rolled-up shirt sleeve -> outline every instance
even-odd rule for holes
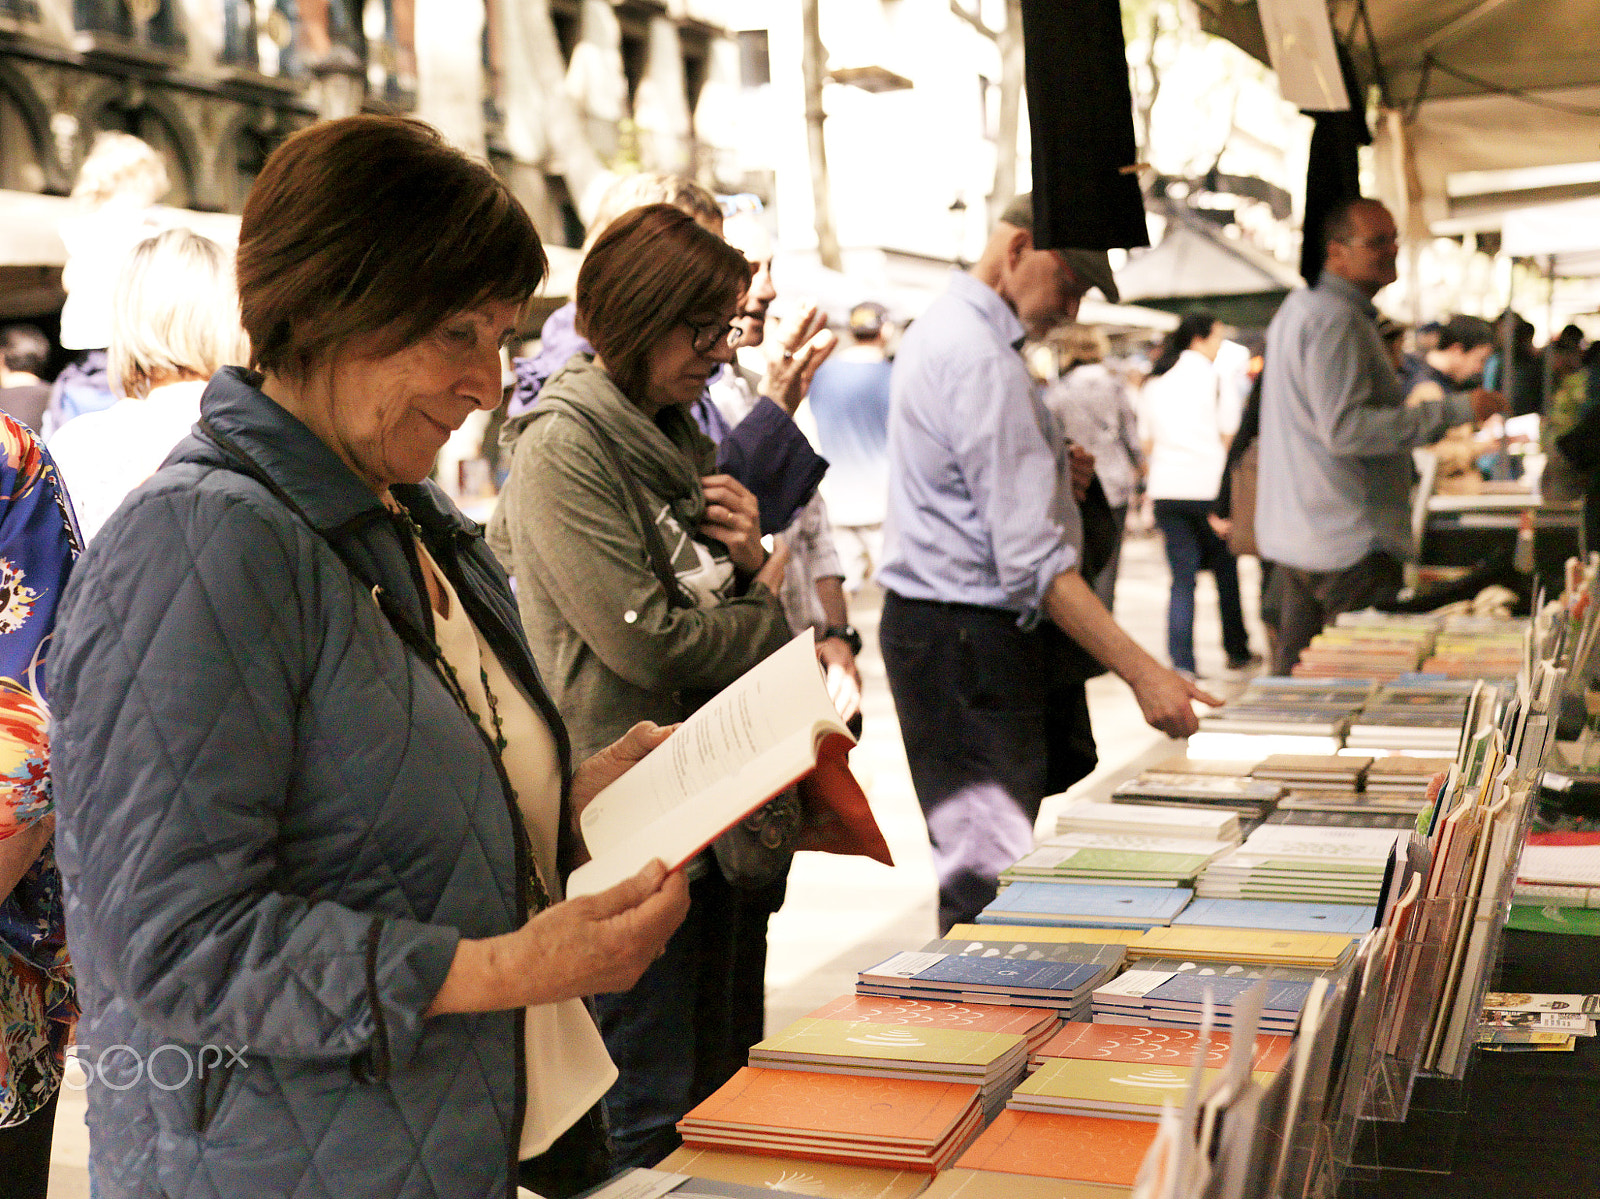
[[[1019,624],[1028,629],[1038,622],[1045,594],[1053,578],[1079,563],[1078,536],[1056,518],[1057,459],[1041,428],[1036,405],[1028,401],[1030,384],[1020,358],[1014,363],[992,359],[973,363],[952,393],[959,397],[959,418],[951,423],[953,459],[967,486],[974,510],[989,534],[995,570],[1008,607],[1020,610]]]

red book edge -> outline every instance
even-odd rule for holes
[[[867,857],[892,867],[894,863],[888,846],[873,816],[866,795],[848,767],[848,752],[854,743],[848,736],[832,733],[825,736],[817,751],[817,765],[797,783],[807,811],[807,821],[797,840],[796,849]]]

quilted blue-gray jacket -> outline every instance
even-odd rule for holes
[[[203,420],[249,456],[319,529],[315,531],[199,432],[181,442],[160,472],[131,495],[79,563],[61,610],[50,666],[59,860],[67,883],[69,939],[84,1004],[78,1051],[93,1072],[89,1100],[92,1168],[102,1197],[511,1196],[524,1090],[520,1013],[422,1017],[446,975],[458,938],[504,934],[526,920],[526,839],[491,748],[453,700],[431,662],[406,647],[327,539],[341,545],[416,623],[432,631],[411,541],[370,491],[306,427],[255,389],[257,376],[227,368],[202,397]],[[504,575],[472,525],[428,485],[395,488],[482,633],[554,729],[570,781],[566,734],[536,674]]]

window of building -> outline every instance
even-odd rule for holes
[[[630,112],[636,101],[638,89],[644,77],[648,63],[649,48],[648,29],[642,21],[624,19],[621,23],[621,43],[620,48],[624,73],[626,80]]]
[[[751,88],[771,84],[769,36],[765,29],[740,31],[737,35],[740,55],[741,86]]]
[[[691,28],[681,28],[679,33],[683,62],[683,72],[688,112],[694,113],[709,72],[709,36],[705,31]]]
[[[74,27],[79,31],[110,35],[136,44],[181,51],[185,45],[177,12],[176,0],[147,0],[139,4],[129,4],[119,0],[73,0]],[[137,9],[141,19],[136,20],[133,14]]]
[[[550,0],[550,14],[564,63],[569,66],[582,32],[582,19],[581,0]]]
[[[43,150],[21,104],[4,85],[0,85],[0,188],[28,192],[43,192],[47,181],[43,163]]]

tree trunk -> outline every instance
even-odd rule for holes
[[[997,148],[994,187],[988,199],[988,221],[986,231],[994,226],[1005,206],[1017,192],[1017,145],[1025,80],[1025,64],[1021,0],[1006,0],[1006,20],[1003,28],[997,31],[996,41],[1001,60],[1000,97],[997,134]]]
[[[809,155],[811,168],[815,227],[820,261],[826,267],[836,271],[842,270],[842,261],[831,209],[830,189],[824,138],[823,84],[824,52],[821,42],[817,0],[802,0],[801,10],[802,30],[802,68]]]

